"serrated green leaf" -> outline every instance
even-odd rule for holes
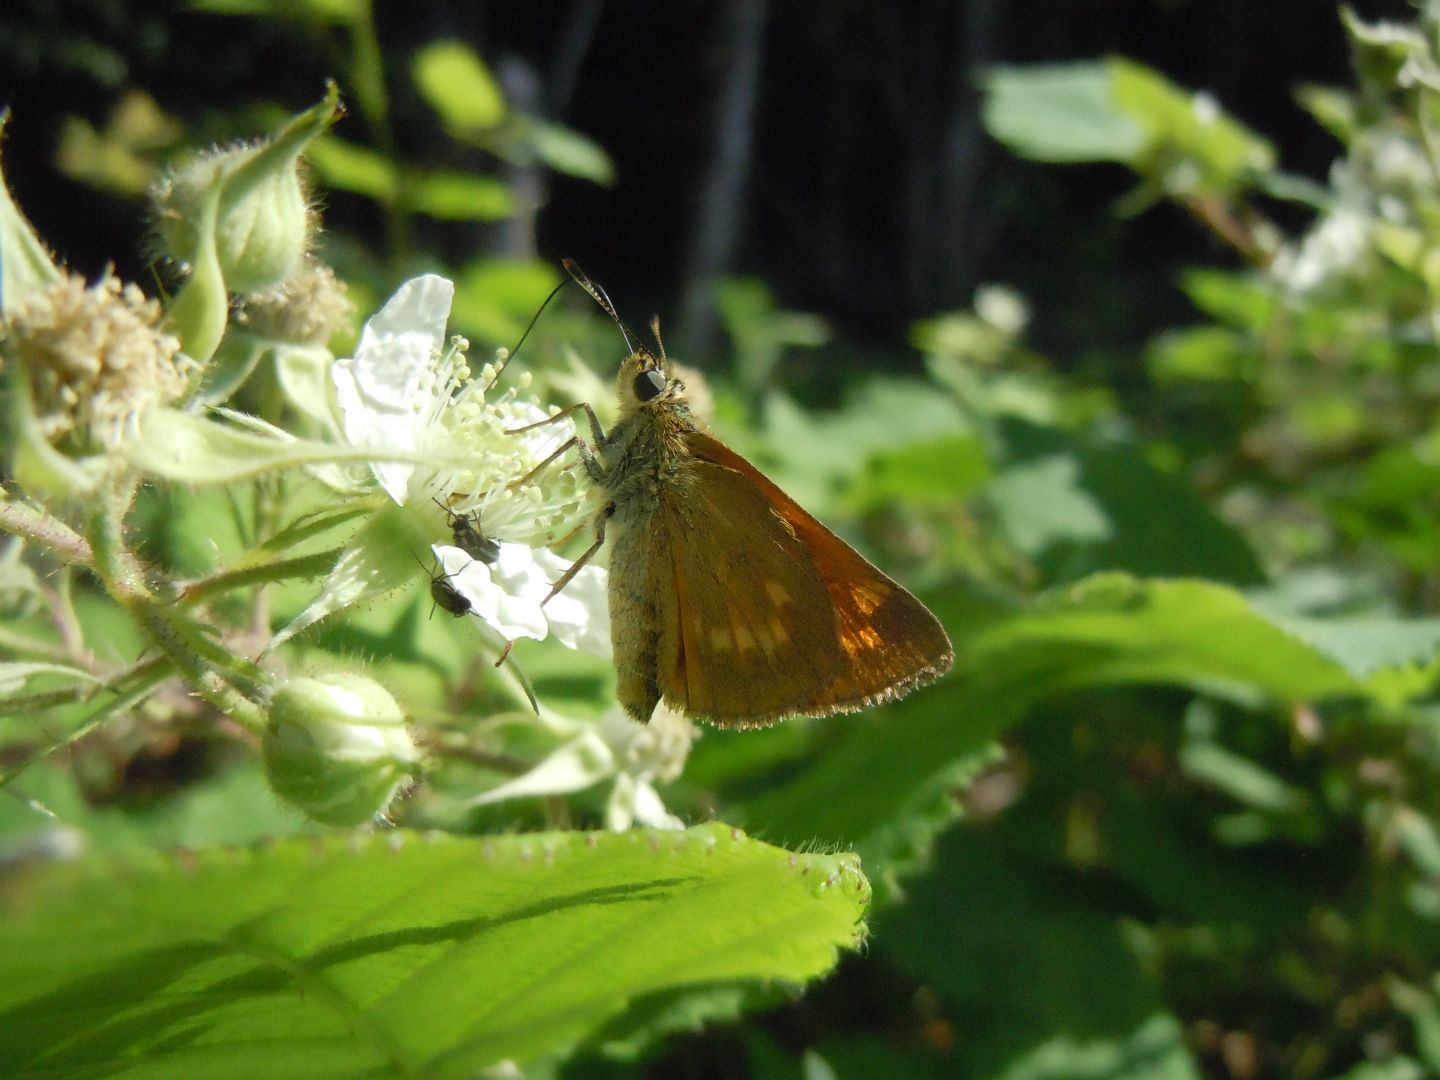
[[[431,105],[447,128],[461,132],[493,129],[505,119],[506,105],[501,89],[483,60],[468,46],[458,41],[441,41],[425,46],[416,56],[413,66],[414,79],[421,96]]]
[[[180,1076],[215,1070],[243,1076],[470,1076],[503,1060],[523,1063],[556,1054],[613,1020],[637,997],[665,990],[740,980],[808,981],[832,968],[841,950],[855,946],[869,891],[854,856],[798,855],[761,843],[718,823],[673,833],[511,835],[480,839],[398,833],[278,844],[264,850],[138,860],[126,865],[101,860],[37,867],[5,883],[0,939],[7,975],[0,989],[0,1072]]]
[[[1254,706],[1366,693],[1367,689],[1340,665],[1277,625],[1232,588],[1199,580],[1144,580],[1121,574],[1102,574],[1045,596],[1030,609],[1010,612],[985,607],[980,598],[954,590],[930,600],[956,643],[956,669],[940,683],[835,731],[815,765],[733,808],[745,825],[785,843],[806,840],[841,841],[859,851],[883,896],[892,895],[893,875],[912,872],[937,833],[959,815],[951,794],[990,760],[991,743],[1038,701],[1082,688],[1134,684],[1172,684],[1217,693]]]

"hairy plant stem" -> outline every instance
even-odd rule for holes
[[[88,568],[93,567],[94,556],[89,543],[71,528],[48,513],[20,501],[0,500],[0,530],[21,538],[50,553],[62,562],[79,564]]]
[[[111,597],[124,608],[202,697],[223,714],[254,733],[263,730],[265,719],[259,704],[267,690],[252,671],[244,670],[231,652],[209,642],[202,628],[177,611],[156,602],[139,561],[125,548],[123,523],[136,491],[136,481],[128,478],[103,496],[90,522],[90,541],[94,555],[93,568]]]
[[[192,582],[183,589],[180,601],[188,606],[235,589],[295,578],[316,577],[329,571],[344,549],[337,547],[326,551],[246,568],[226,571]]]

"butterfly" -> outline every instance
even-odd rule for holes
[[[676,710],[722,727],[758,728],[792,715],[823,716],[863,709],[901,696],[942,676],[953,664],[953,648],[942,625],[926,606],[809,514],[750,463],[709,433],[691,411],[684,384],[675,376],[660,337],[658,319],[651,322],[659,355],[638,344],[607,296],[572,260],[565,260],[566,271],[617,324],[628,350],[616,379],[620,417],[607,433],[587,402],[574,405],[514,434],[584,412],[591,438],[572,436],[530,474],[573,448],[607,498],[595,521],[595,542],[554,585],[552,597],[609,542],[609,604],[618,700],[631,717],[645,723],[661,700]]]

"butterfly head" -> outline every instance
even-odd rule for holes
[[[622,363],[617,379],[617,394],[623,417],[637,412],[662,410],[685,400],[685,387],[683,382],[673,376],[663,352],[657,356],[644,347],[637,347]]]

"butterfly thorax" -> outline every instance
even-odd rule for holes
[[[600,447],[598,455],[606,473],[605,487],[622,517],[643,517],[657,509],[666,491],[684,483],[690,456],[685,437],[699,428],[691,414],[683,383],[671,376],[663,360],[641,347],[629,355],[622,366],[616,381],[621,414]],[[644,400],[637,394],[637,386],[649,395]]]

